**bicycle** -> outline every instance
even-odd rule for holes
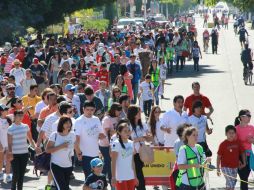
[[[248,85],[249,82],[249,85],[252,85],[252,78],[253,74],[252,69],[251,71],[249,67],[245,68],[244,69],[244,81],[245,85]]]

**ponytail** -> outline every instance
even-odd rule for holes
[[[236,117],[234,122],[234,126],[238,126],[239,125],[241,121],[240,122],[240,117],[238,117],[240,116]]]
[[[125,149],[125,146],[122,140],[121,135],[117,135],[119,136],[119,141],[121,145],[122,148]]]

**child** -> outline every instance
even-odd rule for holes
[[[233,178],[225,176],[226,180],[226,190],[234,190],[237,180],[236,181],[238,168],[242,168],[245,167],[246,163],[245,154],[241,145],[236,139],[236,129],[233,125],[228,125],[225,130],[227,138],[227,139],[222,142],[219,147],[217,159],[217,175],[220,176],[221,174],[220,168],[222,172],[229,176],[232,176]],[[239,162],[239,158],[241,154],[242,162]]]
[[[90,163],[92,170],[92,174],[89,175],[86,180],[84,185],[83,186],[83,190],[107,190],[107,182],[106,177],[103,173],[102,175],[103,165],[103,164],[102,160],[98,158],[94,158]]]
[[[192,51],[192,55],[194,63],[194,69],[195,71],[199,71],[199,61],[200,57],[202,60],[202,56],[200,48],[197,41],[194,41]]]
[[[175,50],[173,46],[173,43],[169,43],[169,45],[166,49],[166,60],[165,60],[167,64],[168,71],[168,75],[172,73],[173,69],[173,65]]]
[[[5,105],[1,104],[0,107],[0,145],[0,181],[4,180],[4,174],[2,171],[3,165],[6,155],[8,155],[8,150],[7,133],[8,129],[11,124],[11,118],[10,120],[7,116],[8,112],[8,108]],[[8,183],[12,181],[12,178],[10,174],[10,160],[8,159],[6,159],[6,169],[5,167],[6,173],[6,182]]]
[[[151,75],[147,74],[145,77],[145,81],[143,81],[140,85],[140,92],[139,96],[142,96],[143,106],[143,110],[146,117],[149,117],[154,98],[154,86],[152,82],[151,81]]]
[[[112,170],[112,185],[116,187],[116,190],[134,190],[136,185],[138,184],[138,181],[136,176],[134,160],[134,154],[136,153],[134,149],[134,145],[133,141],[129,140],[131,133],[130,129],[127,122],[122,122],[124,123],[119,124],[117,128],[117,131],[118,139],[113,142],[111,148]]]
[[[159,63],[160,77],[160,83],[159,94],[160,94],[162,99],[164,98],[163,93],[164,95],[164,84],[167,77],[167,67],[165,63],[165,59],[163,58],[161,58]]]

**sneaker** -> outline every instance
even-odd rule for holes
[[[9,183],[12,181],[12,176],[10,174],[6,176],[6,182]]]
[[[161,99],[164,99],[164,97],[165,96],[161,95]]]
[[[4,173],[2,171],[0,174],[0,181],[3,181],[4,179]]]

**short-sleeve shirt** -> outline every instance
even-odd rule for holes
[[[243,148],[238,140],[231,141],[225,140],[220,144],[217,154],[221,156],[221,167],[236,168],[238,168],[239,162],[239,157],[242,152],[244,152]]]
[[[114,63],[110,64],[109,68],[111,84],[113,84],[115,82],[116,78],[119,74],[120,66],[120,64],[119,64]]]
[[[15,154],[23,154],[28,153],[27,135],[27,133],[29,130],[29,129],[28,125],[21,123],[20,125],[16,125],[14,122],[8,129],[8,134],[12,136],[12,153]]]
[[[145,81],[144,81],[140,84],[140,88],[144,89],[143,90],[142,95],[142,100],[145,101],[149,100],[153,100],[152,90],[154,89],[154,86],[152,82],[149,83]]]
[[[252,137],[254,137],[254,126],[250,125],[244,126],[238,126],[240,125],[236,126],[236,130],[237,138],[241,143],[245,151],[246,150],[252,150],[251,143],[249,142],[249,138]]]
[[[53,124],[60,118],[58,114],[55,112],[46,117],[45,121],[44,121],[42,126],[41,129],[41,130],[45,132],[46,137],[49,138],[52,132],[53,132],[52,127]]]
[[[44,67],[40,64],[36,67],[33,65],[30,66],[30,68],[32,72],[33,77],[36,81],[37,84],[42,84],[45,80],[43,76],[42,76],[45,72],[45,71]]]
[[[102,174],[99,176],[98,176],[93,173],[91,174],[87,177],[87,178],[85,182],[85,185],[92,189],[93,190],[104,190],[107,186],[108,184],[107,183],[106,176],[103,174]]]
[[[212,105],[210,101],[206,96],[202,95],[196,96],[193,94],[189,96],[188,96],[185,101],[184,103],[184,107],[187,108],[188,112],[188,114],[189,116],[193,114],[192,109],[193,104],[197,101],[201,101],[203,106],[202,109],[202,114],[205,115],[205,108],[210,108]]]
[[[142,128],[138,125],[134,131],[133,127],[132,129],[131,137],[133,140],[137,138],[146,136],[147,131],[148,133],[148,128],[146,124],[143,123],[143,128]],[[134,143],[134,144],[136,152],[139,152],[140,144],[142,144],[145,142],[138,142]]]
[[[29,95],[27,95],[23,97],[22,100],[25,108],[27,106],[33,106],[31,107],[33,108],[29,109],[29,113],[33,116],[35,113],[35,107],[37,104],[37,103],[41,101],[41,97],[37,96],[33,97],[34,98],[27,96]]]
[[[56,112],[58,108],[57,109],[57,105],[51,107],[47,106],[41,110],[41,111],[38,118],[40,119],[44,119],[52,113]]]

